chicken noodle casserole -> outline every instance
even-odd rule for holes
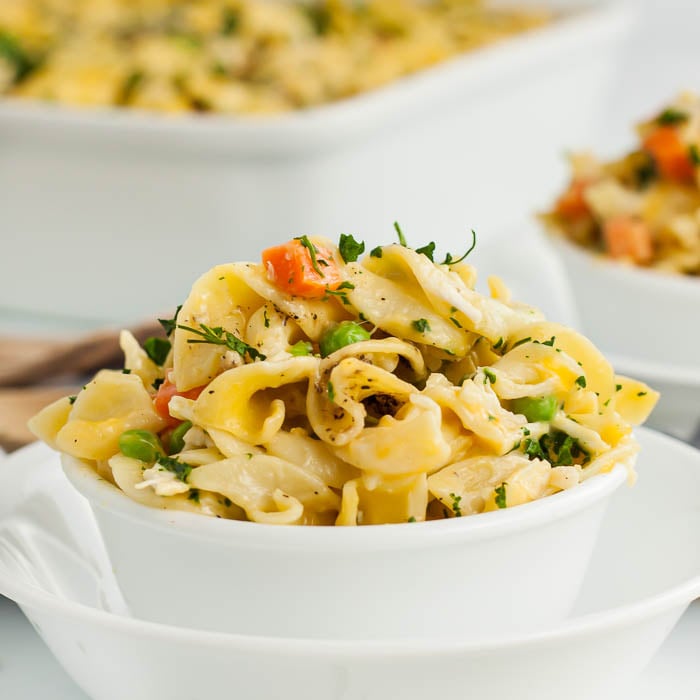
[[[516,506],[572,487],[621,463],[632,469],[637,449],[630,427],[646,419],[658,395],[640,382],[615,375],[608,362],[589,341],[571,329],[546,321],[538,310],[514,301],[500,279],[490,278],[490,297],[475,291],[476,270],[456,255],[437,263],[435,244],[410,249],[398,227],[399,243],[376,248],[360,260],[365,244],[343,234],[338,246],[319,238],[300,237],[264,251],[261,263],[230,263],[215,267],[199,279],[174,319],[161,321],[169,338],[149,339],[142,348],[128,331],[122,334],[125,370],[101,370],[76,397],[61,398],[31,420],[34,433],[57,450],[91,462],[95,470],[139,503],[220,517],[281,524],[346,525],[410,522],[464,516]]]
[[[427,3],[416,0],[391,0],[294,2],[285,0],[1,0],[0,5],[0,94],[86,106],[125,106],[165,112],[206,111],[235,114],[280,112],[325,103],[364,92],[467,51],[546,24],[551,18],[547,12],[531,8],[493,8],[479,0],[439,0]]]
[[[639,142],[637,148],[618,160],[604,163],[588,153],[572,156],[573,177],[568,189],[557,201],[553,210],[543,218],[554,230],[578,245],[639,266],[694,276],[700,275],[700,100],[697,95],[684,94],[650,120],[638,125]]]

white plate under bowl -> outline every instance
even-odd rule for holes
[[[404,641],[394,643],[323,641],[265,638],[196,631],[141,621],[128,616],[119,599],[87,505],[72,489],[61,472],[57,458],[44,447],[31,447],[0,464],[0,592],[17,601],[64,667],[94,700],[150,700],[157,698],[188,700],[234,692],[247,700],[384,700],[398,697],[409,700],[428,698],[440,685],[496,700],[530,697],[540,700],[589,700],[612,697],[611,692],[640,673],[694,597],[700,595],[700,452],[649,430],[638,431],[642,449],[637,487],[618,492],[608,513],[578,609],[579,615],[559,627],[538,634],[483,643]],[[183,605],[203,605],[195,590]]]

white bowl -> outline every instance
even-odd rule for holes
[[[573,289],[584,333],[604,351],[642,361],[663,364],[675,371],[684,367],[700,369],[700,279],[642,269],[591,253],[554,234],[550,239],[562,261]]]
[[[367,239],[368,249],[392,235],[391,223],[398,219],[411,239],[425,243],[438,232],[445,245],[462,248],[472,226],[483,231],[507,217],[527,214],[533,202],[546,201],[550,183],[564,175],[560,154],[567,144],[590,142],[629,20],[628,9],[613,0],[532,0],[532,4],[555,8],[568,14],[548,27],[469,54],[372,92],[326,106],[269,119],[187,116],[170,118],[146,113],[71,109],[16,100],[0,100],[0,184],[3,231],[12,250],[0,256],[0,312],[11,308],[24,314],[50,311],[95,322],[132,322],[145,315],[170,309],[185,297],[192,279],[222,260],[256,258],[263,247],[300,233],[334,236],[346,231]],[[508,154],[507,161],[492,178],[494,154]],[[158,284],[148,285],[147,305],[143,284],[122,283],[126,280],[152,280],[157,271]],[[544,175],[532,178],[533,162]]]
[[[700,453],[673,440],[641,429],[640,480],[634,489],[619,490],[606,517],[575,619],[543,632],[488,641],[448,640],[407,640],[391,642],[318,641],[239,636],[170,627],[127,617],[115,596],[115,585],[88,508],[62,476],[55,455],[39,445],[16,454],[0,467],[0,592],[18,602],[64,667],[94,700],[189,700],[232,693],[247,700],[368,700],[425,700],[439,689],[502,700],[521,698],[544,700],[595,700],[619,697],[614,693],[641,672],[692,599],[700,593]],[[183,604],[202,606],[202,597],[193,590]],[[377,599],[370,615],[384,603]]]
[[[356,639],[416,637],[421,638],[483,638],[485,634],[531,630],[563,620],[569,613],[583,579],[605,509],[614,491],[625,481],[626,471],[619,465],[611,473],[595,476],[577,488],[510,509],[445,521],[356,527],[290,527],[215,519],[189,513],[159,510],[136,503],[79,459],[63,456],[63,468],[70,481],[90,502],[110,556],[115,574],[132,612],[145,619],[195,628],[272,636]],[[195,590],[197,605],[185,604]]]

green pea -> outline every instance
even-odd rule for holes
[[[523,397],[512,400],[511,405],[511,412],[524,415],[529,422],[551,421],[558,409],[558,402],[555,396],[547,396],[538,398],[528,397]]]
[[[134,429],[123,432],[119,439],[119,447],[121,452],[127,457],[150,463],[154,463],[158,458],[164,454],[163,448],[157,435],[150,431]]]
[[[320,347],[321,355],[325,357],[345,346],[370,339],[370,334],[364,327],[357,323],[352,321],[343,321],[343,322],[326,330],[320,340]]]
[[[307,356],[312,354],[313,348],[311,343],[307,341],[299,341],[289,348],[289,352],[294,356]]]
[[[169,448],[168,452],[170,455],[180,453],[184,448],[184,436],[193,425],[190,421],[184,421],[173,430],[170,436],[169,443]]]

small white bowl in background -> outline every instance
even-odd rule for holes
[[[8,310],[26,314],[56,313],[91,324],[135,322],[148,315],[172,309],[183,300],[193,279],[222,260],[258,259],[260,249],[296,235],[352,233],[367,240],[368,249],[393,235],[391,223],[399,219],[411,241],[423,244],[436,237],[454,250],[466,244],[470,227],[486,232],[506,218],[525,216],[534,202],[546,201],[550,184],[565,173],[560,154],[567,144],[589,142],[607,99],[606,91],[630,21],[630,9],[617,0],[531,0],[530,4],[553,8],[560,15],[552,25],[475,51],[367,93],[329,105],[272,118],[208,116],[169,117],[133,111],[74,109],[20,100],[0,99],[0,198],[5,249],[0,253],[0,321]]]
[[[551,235],[551,241],[562,262],[573,291],[583,332],[603,351],[635,360],[663,365],[681,378],[684,368],[700,371],[700,279],[678,274],[662,273],[632,266],[590,252],[566,240],[562,236]]]
[[[458,639],[361,642],[278,639],[203,632],[151,623],[129,617],[112,600],[115,579],[103,553],[90,509],[61,473],[57,456],[41,444],[11,455],[0,471],[0,592],[17,601],[63,666],[94,700],[152,699],[185,700],[234,693],[249,700],[381,700],[425,700],[442,684],[448,689],[468,688],[471,695],[498,700],[526,697],[541,700],[584,700],[626,697],[620,690],[639,675],[692,599],[700,594],[700,453],[648,430],[640,429],[640,479],[634,488],[618,490],[608,511],[574,617],[562,625],[540,632],[488,641]],[[203,597],[192,590],[182,604],[201,605]],[[377,597],[371,613],[385,603]],[[684,663],[694,663],[690,653]]]
[[[440,638],[483,639],[497,634],[538,630],[563,620],[570,612],[583,580],[606,506],[615,491],[625,481],[626,469],[619,465],[610,473],[595,476],[573,489],[506,510],[441,521],[347,528],[282,526],[207,518],[196,514],[155,509],[136,503],[79,459],[63,456],[63,468],[70,482],[90,501],[114,569],[114,574],[132,611],[140,618],[193,628],[269,636],[348,639]]]

